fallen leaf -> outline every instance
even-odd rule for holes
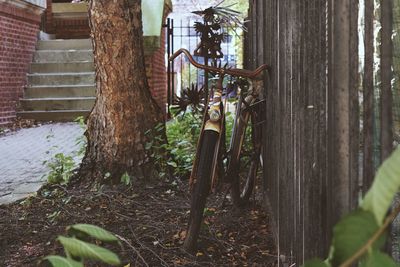
[[[215,252],[215,251],[214,247],[210,246],[212,247],[209,247],[208,246],[207,251],[211,252]]]
[[[184,240],[186,238],[187,232],[186,230],[182,231],[181,231],[179,235],[181,240]]]

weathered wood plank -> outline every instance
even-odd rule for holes
[[[373,159],[374,147],[373,145],[374,131],[373,127],[374,97],[373,66],[374,62],[374,40],[373,29],[374,13],[373,15],[374,7],[374,0],[364,0],[365,5],[364,8],[364,48],[365,52],[364,59],[363,92],[363,184],[363,191],[364,193],[371,187],[374,176],[374,166]]]
[[[353,28],[351,24],[354,20],[351,17],[358,13],[352,9],[351,0],[345,1],[333,1],[332,6],[332,31],[331,42],[332,42],[330,63],[332,67],[330,75],[331,82],[331,86],[328,98],[330,115],[329,117],[330,123],[329,137],[330,169],[330,186],[332,201],[330,221],[333,223],[337,222],[343,214],[356,204],[357,198],[353,193],[358,181],[358,175],[355,176],[354,168],[358,165],[352,160],[356,151],[352,151],[353,145],[353,140],[358,137],[353,136],[356,125],[353,125],[352,114],[357,112],[354,102],[352,98],[355,90],[353,80],[354,65],[351,61],[353,58],[352,51],[352,44],[356,36],[352,33]]]
[[[253,51],[258,57],[257,64],[266,63],[272,65],[271,78],[268,82],[266,116],[264,160],[264,188],[272,210],[277,230],[277,240],[280,262],[290,264],[295,263],[300,265],[304,259],[327,254],[331,226],[343,212],[348,210],[354,202],[354,190],[357,184],[358,134],[358,129],[355,120],[358,104],[357,93],[356,62],[349,62],[358,42],[354,33],[357,27],[354,8],[356,2],[327,0],[294,1],[286,0],[267,0],[265,1],[252,1],[252,17],[258,17],[252,24],[252,34],[257,35],[256,44],[251,44],[252,49],[264,51]],[[344,190],[337,194],[337,189]]]
[[[393,0],[381,0],[381,44],[380,48],[381,58],[381,68],[380,72],[381,84],[381,110],[380,115],[381,125],[380,129],[381,145],[381,162],[389,156],[393,149],[393,130],[392,101],[392,94],[391,83],[393,76],[392,70],[393,62],[393,45],[392,41],[393,21]]]

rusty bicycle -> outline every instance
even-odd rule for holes
[[[187,49],[179,49],[170,58],[171,62],[181,54],[185,55],[193,66],[205,70],[217,76],[216,86],[206,101],[202,125],[197,145],[197,149],[190,178],[191,197],[190,214],[187,233],[183,247],[190,252],[195,252],[207,197],[210,191],[214,191],[221,180],[231,183],[230,195],[235,206],[242,206],[247,202],[253,190],[257,171],[261,163],[262,137],[262,114],[261,110],[264,102],[263,95],[263,71],[268,69],[267,65],[262,65],[253,71],[204,65],[196,62]],[[226,96],[223,100],[224,89],[223,84],[225,76],[240,78],[245,78],[248,84],[246,91],[241,87],[238,91],[238,101],[233,122],[232,132],[228,149],[225,143],[226,137],[226,125],[225,118]]]

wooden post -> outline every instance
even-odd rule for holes
[[[381,45],[380,49],[381,55],[381,68],[380,72],[381,82],[381,132],[381,161],[383,161],[389,156],[393,149],[393,135],[392,98],[391,83],[393,76],[392,70],[393,62],[393,45],[392,41],[393,19],[393,0],[381,0]]]
[[[358,144],[359,138],[358,134],[359,130],[358,123],[358,84],[357,80],[358,58],[357,48],[358,38],[357,26],[358,0],[332,0],[330,6],[328,16],[331,16],[331,20],[329,34],[331,44],[330,51],[328,78],[330,85],[328,96],[329,113],[328,122],[328,140],[330,185],[329,185],[331,204],[328,208],[331,214],[329,220],[332,225],[336,223],[342,215],[346,213],[357,204],[358,174]]]
[[[380,118],[381,124],[380,130],[381,152],[381,163],[390,155],[393,149],[393,131],[392,102],[392,91],[391,84],[393,76],[392,70],[393,62],[393,45],[392,41],[393,21],[393,0],[381,0],[381,42],[380,50],[381,56],[380,61],[381,65],[380,74],[381,84],[380,107]],[[386,248],[390,255],[392,252],[392,243],[396,235],[392,228],[390,238],[387,242]]]
[[[373,180],[374,174],[373,152],[374,152],[373,138],[374,132],[373,126],[374,106],[374,96],[373,73],[374,36],[373,33],[373,22],[374,18],[373,14],[374,10],[374,0],[364,0],[365,4],[364,11],[365,9],[364,18],[365,24],[364,47],[365,51],[364,60],[363,94],[363,192],[365,193],[371,185]]]

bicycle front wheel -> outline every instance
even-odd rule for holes
[[[197,241],[202,223],[204,210],[206,203],[206,199],[210,191],[212,170],[216,146],[218,141],[219,133],[207,129],[204,133],[202,142],[200,146],[200,151],[198,164],[197,168],[196,179],[191,196],[191,204],[189,221],[187,233],[184,245],[184,249],[189,252],[195,252],[197,247]]]

